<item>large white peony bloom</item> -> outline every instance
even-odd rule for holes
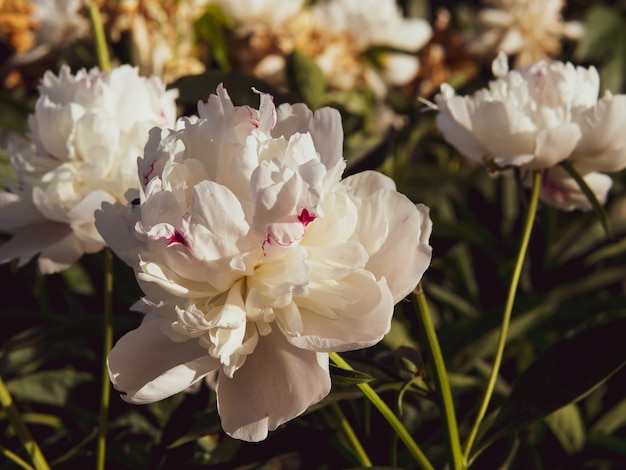
[[[166,91],[161,79],[140,77],[135,68],[122,66],[107,74],[96,69],[78,71],[74,76],[66,65],[56,75],[47,71],[39,86],[40,96],[28,121],[31,143],[14,137],[9,145],[9,154],[18,179],[17,184],[9,183],[8,191],[0,191],[0,232],[13,234],[13,238],[0,246],[0,264],[17,258],[20,266],[39,253],[39,268],[44,273],[53,273],[68,267],[84,253],[96,252],[106,245],[94,226],[94,212],[104,202],[124,201],[127,189],[140,187],[136,167],[136,158],[142,154],[151,127],[158,125],[164,126],[173,124],[176,118],[175,91]]]
[[[519,167],[525,170],[540,170],[547,175],[543,192],[546,202],[562,201],[557,206],[587,210],[591,208],[573,179],[564,172],[552,169],[561,162],[568,161],[582,175],[601,201],[605,200],[610,187],[605,176],[598,173],[616,172],[626,167],[626,108],[626,95],[614,95],[607,93],[598,100],[599,76],[594,66],[587,69],[558,61],[542,61],[524,69],[508,71],[507,55],[501,54],[494,60],[492,68],[497,79],[490,82],[488,88],[481,89],[472,96],[458,96],[449,85],[444,84],[435,99],[438,112],[436,122],[446,140],[460,152],[475,162],[485,163],[498,168]]]
[[[431,223],[426,206],[414,204],[396,190],[392,179],[371,171],[340,179],[346,164],[342,158],[343,133],[339,112],[326,107],[313,114],[304,104],[274,106],[270,95],[261,94],[259,109],[234,106],[222,86],[207,102],[198,104],[199,118],[179,121],[176,130],[154,128],[139,165],[142,188],[134,206],[106,205],[95,215],[98,229],[116,253],[133,265],[145,296],[141,309],[148,312],[140,326],[119,340],[108,357],[110,377],[126,401],[139,404],[157,401],[184,390],[217,369],[218,408],[225,432],[236,438],[257,442],[281,424],[297,416],[330,393],[328,352],[351,350],[373,346],[388,332],[394,305],[414,289],[429,264]],[[128,222],[122,231],[120,215]]]

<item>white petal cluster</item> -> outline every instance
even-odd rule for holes
[[[339,111],[324,107],[313,114],[304,104],[275,106],[270,95],[260,94],[259,110],[247,106],[235,107],[221,85],[206,103],[199,103],[197,118],[179,120],[176,129],[153,129],[138,168],[142,186],[134,206],[106,205],[96,214],[98,229],[115,252],[133,266],[145,295],[141,309],[148,313],[139,328],[126,334],[114,347],[108,359],[111,380],[127,402],[150,403],[182,391],[217,369],[218,406],[224,431],[237,438],[253,441],[263,440],[269,431],[298,415],[329,393],[328,352],[358,349],[376,344],[389,329],[394,305],[414,289],[429,264],[431,223],[426,206],[416,205],[396,191],[392,180],[376,172],[366,172],[341,179],[346,164],[342,157],[343,133]]]
[[[64,65],[58,75],[47,71],[39,86],[40,95],[28,120],[30,142],[14,137],[9,146],[9,154],[18,182],[9,184],[8,191],[0,191],[0,231],[15,235],[0,247],[0,263],[16,259],[21,266],[39,253],[39,267],[43,273],[56,272],[68,267],[83,254],[97,251],[106,245],[94,226],[94,212],[104,202],[125,201],[126,190],[139,187],[136,169],[136,159],[143,151],[150,127],[174,124],[176,118],[175,91],[166,91],[161,79],[140,77],[134,67],[122,66],[107,74],[96,69],[78,71],[75,75]]]
[[[492,68],[497,79],[490,82],[488,87],[478,91],[472,96],[459,96],[445,83],[435,100],[438,111],[436,122],[446,140],[460,152],[472,160],[500,168],[513,167],[544,172],[543,200],[567,210],[591,208],[572,179],[558,164],[567,160],[583,176],[600,201],[604,202],[611,184],[609,176],[598,174],[616,172],[626,167],[626,135],[623,131],[626,125],[626,95],[614,95],[607,93],[599,99],[599,77],[595,67],[585,68],[557,61],[540,61],[527,68],[508,71],[507,55],[501,54],[494,60]]]
[[[419,69],[419,61],[415,53],[424,47],[432,35],[432,29],[429,23],[421,18],[405,18],[395,0],[382,1],[378,0],[331,0],[318,3],[312,8],[318,24],[332,33],[347,34],[350,38],[350,45],[359,53],[373,47],[387,47],[399,51],[382,53],[380,58],[381,74],[364,73],[371,88],[382,94],[386,85],[404,85],[415,77]],[[336,66],[333,62],[327,64],[318,60],[327,75],[335,74]]]
[[[249,38],[247,47],[240,46],[238,56],[247,57],[251,63],[243,66],[255,74],[273,83],[285,82],[285,57],[295,50],[313,59],[324,72],[326,80],[331,87],[347,90],[357,86],[370,88],[378,95],[384,95],[388,85],[404,85],[415,77],[420,66],[416,54],[432,37],[432,29],[428,22],[421,18],[405,18],[395,0],[328,0],[305,6],[303,0],[272,0],[237,2],[222,0],[211,0],[220,5],[235,22],[241,36]],[[362,58],[362,53],[373,47],[381,48],[375,65]],[[383,52],[384,48],[396,50]]]
[[[84,2],[80,0],[31,0],[34,7],[33,18],[37,22],[38,26],[35,31],[36,43],[33,48],[13,58],[12,61],[16,63],[27,63],[40,59],[55,49],[66,47],[82,39],[86,38],[89,34],[89,19],[83,15]]]
[[[468,45],[468,52],[487,57],[494,57],[499,51],[515,58],[515,67],[526,67],[540,60],[544,60],[554,57],[560,53],[562,39],[578,40],[585,34],[581,23],[573,21],[564,22],[561,13],[565,5],[565,0],[483,0],[488,6],[480,11],[479,19],[482,26],[482,30],[478,37],[471,41]]]

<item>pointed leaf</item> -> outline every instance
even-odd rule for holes
[[[22,377],[13,379],[7,382],[7,386],[12,395],[18,400],[24,402],[33,402],[61,406],[66,405],[71,392],[73,388],[81,384],[94,380],[90,373],[69,369],[36,372]]]
[[[326,84],[323,72],[313,59],[301,53],[295,51],[287,57],[287,75],[292,88],[299,94],[307,105],[313,109],[316,109],[322,106],[326,89]]]
[[[626,398],[625,398],[607,412],[599,419],[595,423],[591,430],[607,434],[611,434],[625,425],[626,425]]]
[[[626,318],[621,318],[603,325],[588,329],[577,335],[555,344],[534,362],[516,381],[508,399],[503,405],[494,423],[477,444],[475,455],[497,439],[520,430],[525,427],[542,419],[561,408],[582,398],[593,390],[626,364],[626,350],[623,346],[626,333]]]
[[[556,411],[545,418],[545,422],[558,439],[566,453],[570,455],[582,450],[585,444],[586,434],[582,417],[579,409],[576,404],[572,403]]]
[[[349,370],[343,369],[332,364],[330,364],[330,369],[332,377],[332,383],[335,385],[351,385],[370,382],[375,378],[364,372],[353,370]]]

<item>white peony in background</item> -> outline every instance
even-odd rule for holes
[[[260,108],[235,107],[222,86],[207,102],[198,104],[199,117],[179,120],[175,130],[154,128],[139,165],[141,191],[133,207],[106,204],[96,217],[99,232],[116,253],[133,266],[145,296],[139,308],[147,313],[140,327],[120,338],[108,358],[111,379],[127,402],[150,403],[180,392],[219,368],[216,391],[223,429],[231,436],[248,441],[260,441],[274,428],[298,415],[330,393],[328,352],[360,349],[377,344],[388,331],[395,304],[414,289],[429,264],[431,223],[426,206],[414,204],[396,190],[392,179],[371,170],[341,179],[346,164],[342,157],[343,134],[339,112],[325,107],[313,113],[303,104],[282,105],[276,109],[269,94],[260,94]],[[127,230],[120,230],[120,216],[125,217]]]
[[[98,251],[106,245],[94,227],[94,212],[104,202],[124,201],[126,190],[139,186],[134,163],[143,150],[150,128],[156,125],[172,125],[176,118],[175,90],[166,91],[161,79],[140,77],[136,69],[129,66],[122,66],[109,73],[94,68],[88,71],[83,68],[73,75],[68,66],[62,66],[58,75],[48,71],[42,79],[34,112],[28,118],[29,142],[15,136],[10,140],[8,152],[18,180],[9,184],[8,190],[0,192],[0,231],[14,236],[0,247],[0,262],[5,263],[16,258],[20,267],[39,253],[39,267],[42,273],[53,273],[67,268],[84,254]]]
[[[518,167],[525,171],[543,171],[542,200],[566,210],[579,209],[588,210],[592,207],[572,177],[557,164],[568,162],[579,172],[601,203],[605,202],[611,183],[611,178],[604,174],[616,172],[626,167],[626,134],[622,131],[626,126],[626,95],[614,95],[608,92],[599,99],[600,82],[597,70],[593,67],[586,68],[558,61],[540,61],[527,68],[508,71],[508,57],[502,53],[493,61],[492,70],[497,78],[471,96],[460,96],[446,83],[435,98],[437,113],[436,122],[445,139],[462,154],[477,163],[484,163],[496,169]]]

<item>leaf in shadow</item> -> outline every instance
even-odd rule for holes
[[[473,456],[477,455],[497,439],[520,430],[527,426],[544,418],[563,407],[582,398],[606,380],[626,364],[626,349],[623,344],[626,333],[626,318],[621,318],[599,326],[588,329],[571,338],[566,339],[552,346],[532,364],[516,381],[509,397],[502,407],[494,422],[477,443]]]

